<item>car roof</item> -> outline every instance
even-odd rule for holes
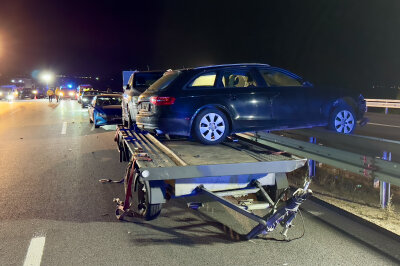
[[[205,66],[193,68],[194,69],[208,69],[215,68],[232,67],[243,67],[260,66],[268,67],[271,65],[259,63],[237,63],[235,64],[227,64],[215,65]]]

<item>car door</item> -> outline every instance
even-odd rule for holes
[[[294,128],[307,126],[309,122],[309,116],[308,118],[309,111],[307,103],[307,96],[308,94],[299,77],[293,76],[288,72],[275,68],[261,68],[259,72],[265,83],[269,92],[271,93],[272,97],[270,98],[272,107],[272,118],[276,129]]]
[[[226,88],[229,93],[227,96],[229,103],[229,105],[237,131],[251,131],[263,129],[268,129],[273,127],[272,114],[272,108],[270,98],[273,96],[270,91],[265,89],[256,74],[254,69],[250,68],[242,68],[231,68],[222,70],[219,77],[219,86]]]

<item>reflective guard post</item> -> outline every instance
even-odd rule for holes
[[[315,176],[316,172],[316,163],[315,161],[310,159],[309,161],[308,159],[309,171],[309,177],[311,178]],[[310,143],[316,144],[316,138],[314,137],[310,137]]]
[[[379,181],[380,185],[380,203],[382,208],[387,208],[388,205],[390,201],[390,183],[385,182],[383,181]],[[391,161],[391,153],[389,152],[384,151],[383,154],[382,159],[384,160]]]

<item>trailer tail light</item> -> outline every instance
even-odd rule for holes
[[[164,97],[154,96],[150,98],[150,102],[154,105],[158,106],[165,105],[173,105],[175,101],[175,98],[173,97]]]

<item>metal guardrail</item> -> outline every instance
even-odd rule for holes
[[[299,156],[327,164],[338,168],[369,177],[378,179],[395,185],[400,186],[400,163],[388,161],[374,157],[328,147],[313,144],[302,141],[263,132],[259,132],[253,133],[236,134],[239,138],[243,138],[249,140]]]
[[[372,107],[385,108],[385,112],[387,115],[389,107],[390,108],[400,108],[400,100],[386,99],[365,99],[366,101],[367,107]]]

